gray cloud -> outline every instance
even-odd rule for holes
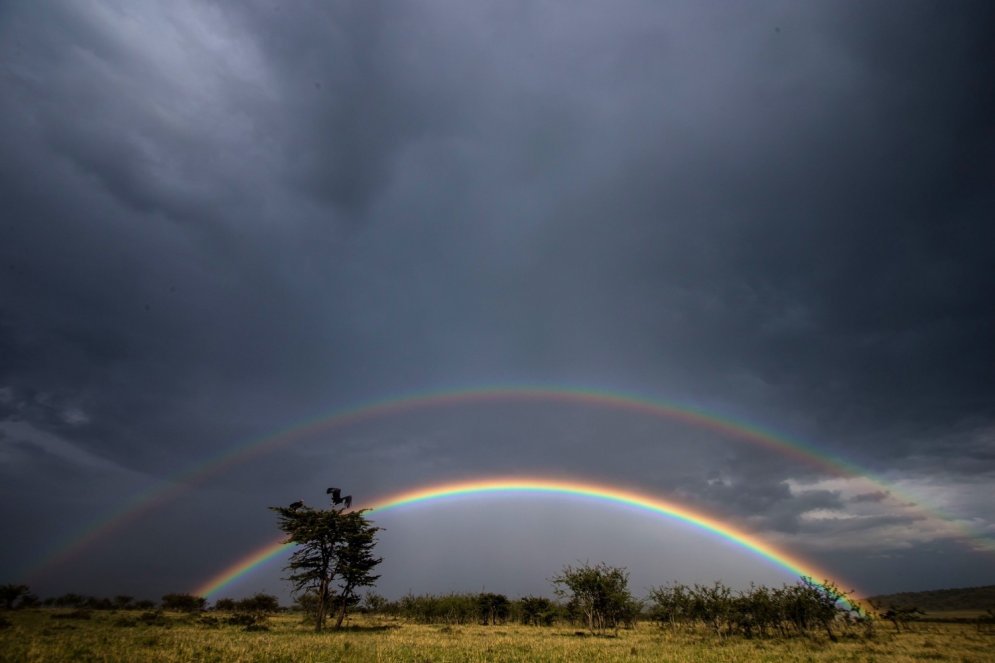
[[[849,502],[860,503],[869,502],[874,503],[878,503],[883,501],[889,497],[889,493],[885,491],[874,491],[876,492],[862,493],[850,498]]]

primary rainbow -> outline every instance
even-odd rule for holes
[[[633,507],[695,526],[699,529],[727,540],[799,577],[807,576],[818,582],[831,579],[832,575],[803,559],[765,543],[760,538],[696,510],[649,495],[620,488],[593,483],[540,478],[496,478],[434,485],[392,495],[373,502],[368,508],[370,513],[382,512],[406,505],[477,495],[524,493],[593,498],[612,504]],[[283,543],[282,539],[267,544],[249,553],[200,584],[191,592],[195,595],[210,598],[233,583],[246,576],[278,556],[292,545]]]
[[[826,454],[807,444],[772,432],[759,426],[708,412],[702,409],[634,394],[579,387],[549,386],[498,386],[415,393],[336,410],[329,414],[307,420],[272,434],[245,442],[207,459],[123,503],[117,510],[83,527],[40,558],[33,567],[22,575],[30,579],[49,567],[69,559],[94,543],[158,506],[175,498],[190,488],[240,463],[316,434],[364,422],[414,411],[479,403],[510,402],[550,402],[612,409],[681,422],[688,425],[712,430],[726,436],[777,452],[840,477],[860,477],[879,489],[898,495],[898,491],[879,480],[874,479],[869,472]],[[951,517],[934,510],[931,515],[950,522]],[[961,535],[968,539],[981,540],[966,531]]]

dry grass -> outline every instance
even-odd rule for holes
[[[668,661],[769,661],[779,663],[822,661],[910,662],[915,661],[995,661],[995,634],[980,633],[969,624],[917,624],[911,633],[895,633],[890,624],[879,624],[873,637],[845,637],[835,644],[825,639],[755,640],[716,637],[705,633],[674,633],[650,624],[619,632],[618,637],[591,637],[571,627],[536,628],[515,625],[495,626],[428,626],[357,617],[348,629],[316,634],[300,623],[300,616],[289,614],[269,618],[269,631],[248,632],[237,626],[201,623],[197,617],[169,613],[160,625],[136,624],[138,613],[93,613],[90,619],[52,618],[69,611],[27,610],[5,614],[10,626],[0,629],[0,661],[101,661],[222,662],[287,661],[316,663],[346,661],[366,662],[547,661],[555,662]]]

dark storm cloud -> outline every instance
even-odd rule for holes
[[[748,7],[692,3],[431,5],[298,3],[291,8],[259,2],[235,5],[9,4],[0,13],[0,417],[5,469],[45,486],[68,480],[84,490],[99,460],[137,491],[232,446],[338,407],[407,390],[510,381],[593,384],[655,394],[792,433],[821,451],[928,488],[971,517],[990,523],[991,507],[949,486],[978,485],[994,471],[995,366],[992,251],[995,56],[988,3],[770,3]],[[808,465],[691,427],[549,407],[429,414],[303,441],[273,462],[246,463],[203,488],[267,503],[324,481],[328,467],[376,490],[470,474],[548,472],[592,476],[686,500],[773,533],[810,535],[812,513],[888,506],[886,497],[789,484],[825,478],[824,466]],[[7,505],[23,501],[28,482],[2,488]],[[36,508],[56,510],[65,493],[56,491]],[[180,506],[163,517],[179,528]]]
[[[452,93],[438,96],[439,86],[432,84],[432,74],[418,57],[407,59],[406,49],[417,48],[416,43],[432,36],[413,9],[374,2],[354,5],[325,5],[316,3],[302,10],[260,5],[243,13],[243,20],[267,56],[267,62],[276,70],[275,93],[285,101],[285,140],[281,147],[286,153],[289,168],[284,175],[289,183],[303,194],[359,215],[390,183],[398,151],[432,127],[444,126],[445,103],[452,101]]]
[[[303,365],[285,355],[308,334],[301,317],[307,306],[289,289],[274,254],[282,248],[268,243],[267,232],[249,212],[259,200],[245,200],[252,182],[236,179],[230,169],[239,162],[224,155],[225,132],[191,122],[183,99],[172,105],[169,100],[188,90],[153,58],[134,57],[119,66],[114,54],[130,45],[96,19],[69,10],[40,18],[29,14],[42,8],[22,8],[7,25],[10,31],[47,19],[48,27],[35,41],[25,34],[20,41],[34,50],[15,59],[8,71],[10,120],[5,126],[4,198],[10,212],[5,231],[5,264],[18,278],[5,282],[4,344],[11,349],[3,366],[17,389],[80,405],[93,422],[76,432],[109,449],[124,446],[137,456],[158,445],[201,444],[189,431],[210,423],[233,400],[264,398],[251,393],[231,394],[241,383],[286,371],[305,384]],[[207,115],[219,108],[193,106]],[[142,444],[132,444],[140,427]],[[33,406],[35,415],[52,410]],[[195,437],[213,435],[204,428]]]
[[[842,509],[843,502],[838,491],[818,490],[793,491],[786,482],[749,480],[743,482],[713,478],[699,484],[684,484],[677,493],[688,501],[707,507],[708,511],[726,513],[737,521],[747,520],[754,529],[794,533],[799,531],[801,517],[808,512],[819,509]]]
[[[834,108],[835,120],[822,131],[812,131],[813,145],[790,178],[766,179],[778,188],[777,199],[804,195],[806,214],[772,214],[763,222],[741,226],[752,245],[737,256],[741,273],[774,296],[787,296],[806,312],[808,329],[769,334],[781,351],[768,360],[768,374],[794,388],[801,398],[821,402],[823,424],[833,431],[881,416],[923,424],[992,412],[992,373],[983,368],[992,362],[991,345],[985,341],[993,326],[992,310],[984,305],[995,285],[988,263],[992,227],[980,220],[993,208],[990,181],[993,141],[991,118],[995,96],[983,81],[991,76],[994,59],[990,42],[982,38],[977,26],[991,24],[990,9],[977,14],[946,12],[939,5],[917,5],[909,12],[844,12],[837,37],[859,69],[861,82],[850,104]]]

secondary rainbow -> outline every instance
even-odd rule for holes
[[[612,409],[680,422],[690,426],[713,430],[725,436],[777,452],[840,477],[859,477],[878,489],[890,492],[906,502],[914,501],[855,465],[831,457],[811,446],[761,427],[684,404],[656,399],[632,393],[580,387],[519,385],[515,386],[479,387],[415,393],[366,403],[307,420],[272,434],[245,442],[207,459],[122,503],[118,509],[85,526],[55,546],[32,567],[21,575],[30,580],[46,569],[67,560],[113,532],[206,480],[238,464],[314,435],[408,412],[481,403],[513,402],[558,403]],[[988,548],[995,548],[994,544],[960,526],[958,535]],[[927,513],[949,523],[953,518],[935,509],[930,509]]]
[[[499,478],[443,484],[420,488],[396,494],[374,501],[368,507],[370,513],[382,512],[407,505],[473,496],[521,493],[541,494],[591,498],[622,506],[632,507],[688,524],[729,541],[798,577],[806,576],[818,581],[832,579],[834,575],[792,554],[769,545],[757,536],[723,522],[711,516],[679,504],[642,493],[594,483],[536,478]],[[192,594],[211,598],[233,583],[245,577],[277,557],[292,546],[279,540],[265,545],[240,558],[196,587]]]

